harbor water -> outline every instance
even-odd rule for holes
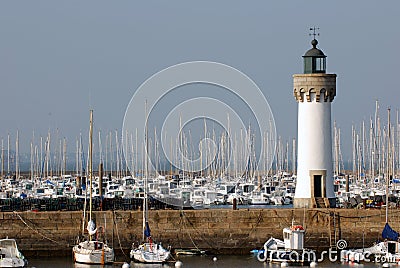
[[[216,256],[208,255],[206,256],[185,256],[178,258],[182,263],[182,268],[202,268],[206,267],[219,268],[241,268],[245,267],[258,268],[264,268],[269,267],[278,268],[282,265],[262,262],[258,261],[256,257],[251,255],[244,256],[230,255],[222,255]],[[103,267],[107,268],[122,267],[124,262],[121,260],[111,265],[96,265],[74,264],[72,258],[67,257],[63,258],[52,258],[30,259],[28,267],[45,268],[52,268],[56,267],[65,268],[98,268]],[[357,265],[350,265],[346,263],[332,262],[326,259],[323,263],[318,263],[317,267],[348,267],[359,266]],[[166,264],[143,264],[131,262],[130,265],[131,268],[136,267],[161,267],[166,268],[175,266],[173,262]],[[382,264],[374,263],[369,263],[361,265],[365,268],[374,267],[382,267]],[[293,268],[297,266],[289,266]]]

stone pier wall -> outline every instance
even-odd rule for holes
[[[149,222],[153,239],[157,241],[163,241],[164,246],[170,245],[174,248],[196,248],[206,249],[216,254],[248,254],[249,250],[261,247],[266,240],[271,236],[282,239],[282,229],[291,225],[292,220],[306,228],[305,247],[321,251],[328,248],[340,239],[346,240],[349,248],[360,247],[364,244],[369,245],[380,238],[385,222],[385,210],[327,209],[244,209],[238,210],[216,209],[214,210],[165,210],[149,211]],[[0,237],[16,238],[19,247],[26,256],[36,255],[40,256],[69,255],[77,237],[82,234],[82,212],[61,211],[57,212],[4,212],[0,213]],[[133,242],[142,241],[142,211],[95,211],[93,217],[99,226],[106,226],[106,235],[109,243],[113,245],[117,254],[121,254],[121,248],[127,255]],[[392,209],[389,212],[389,222],[393,229],[400,230],[400,210]]]

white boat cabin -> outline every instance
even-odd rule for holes
[[[304,236],[305,232],[304,228],[300,225],[293,225],[289,228],[284,228],[283,231],[283,235],[285,247],[285,249],[294,250],[300,250],[304,249]]]

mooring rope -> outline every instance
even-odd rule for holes
[[[219,251],[220,250],[213,245],[217,245],[217,243],[215,243],[208,241],[212,238],[206,238],[204,234],[203,234],[199,231],[197,229],[194,225],[190,220],[191,219],[187,218],[183,210],[181,210],[180,213],[181,217],[185,218],[180,220],[186,220],[189,224],[194,230],[195,231],[199,234],[203,241],[212,249]],[[184,222],[181,223],[185,224]]]
[[[53,239],[52,239],[41,233],[36,229],[32,228],[34,227],[29,226],[27,222],[15,211],[12,212],[27,226],[27,227],[36,233],[44,238],[57,244],[60,245],[64,246],[65,245],[61,243]],[[71,245],[67,244],[67,248],[68,247]]]
[[[260,210],[258,214],[256,224],[252,226],[253,227],[249,230],[248,235],[246,239],[240,243],[236,250],[240,249],[241,248],[247,243],[249,243],[250,239],[250,235],[253,233],[263,220],[263,216],[262,214],[263,210]]]
[[[189,231],[186,227],[186,224],[184,220],[183,222],[183,226],[185,229],[185,230],[189,236],[190,239],[192,243],[195,247],[196,249],[200,251],[200,250],[195,243],[192,238]],[[186,216],[183,214],[184,216],[186,220]],[[183,211],[181,212],[183,213]]]
[[[120,249],[122,252],[125,258],[128,258],[124,251],[122,247],[121,242],[119,235],[117,223],[115,219],[115,211],[113,211],[113,221],[115,225],[116,229],[116,232],[117,236]]]

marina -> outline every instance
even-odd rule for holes
[[[262,267],[266,261],[272,268],[279,263],[287,265],[318,265],[322,267],[338,267],[365,262],[365,252],[371,253],[385,264],[399,262],[398,241],[400,196],[399,161],[394,140],[388,131],[380,148],[374,148],[386,157],[360,159],[353,162],[353,171],[341,169],[339,149],[329,144],[328,150],[335,149],[336,157],[332,160],[316,161],[323,166],[295,173],[289,169],[289,159],[277,161],[276,168],[264,173],[251,168],[251,158],[248,159],[248,168],[241,172],[219,171],[220,167],[210,167],[201,172],[175,170],[174,172],[157,170],[130,170],[120,164],[120,171],[104,170],[101,161],[97,170],[93,169],[91,148],[89,155],[88,172],[67,171],[66,165],[55,175],[43,176],[54,172],[50,169],[36,169],[37,163],[32,162],[30,172],[20,172],[16,163],[16,171],[2,172],[0,196],[0,238],[12,237],[0,241],[3,252],[0,267],[50,267],[54,265],[68,267],[97,267],[119,267],[126,262],[132,267],[143,267],[132,261],[161,264],[166,267],[172,267],[178,260],[191,267],[241,267],[245,266]],[[319,256],[330,249],[345,254],[332,262],[314,257],[291,261],[292,254]],[[390,232],[395,233],[397,237],[383,235],[381,227],[391,223]],[[335,164],[331,179],[326,173],[325,163]],[[346,247],[337,249],[339,241],[345,241]],[[361,155],[365,152],[356,148],[353,155]],[[298,185],[309,185],[307,190],[299,190]],[[389,116],[387,129],[392,129]],[[13,246],[16,250],[9,250],[5,247]],[[279,167],[279,162],[288,164]],[[374,267],[368,263],[363,267]],[[83,165],[77,160],[77,167]],[[45,261],[39,257],[50,258]],[[300,224],[293,225],[293,220]],[[400,125],[397,118],[396,127]]]
[[[170,163],[170,170],[165,169],[165,159],[161,160],[158,150],[156,128],[153,136],[149,136],[147,106],[145,101],[146,127],[140,150],[137,135],[134,143],[132,132],[126,133],[125,142],[119,143],[116,131],[115,152],[106,146],[104,156],[100,132],[98,138],[99,150],[96,170],[94,163],[93,110],[90,111],[88,159],[84,159],[84,145],[81,139],[77,140],[75,171],[67,171],[66,140],[60,141],[56,165],[52,164],[49,132],[45,146],[41,138],[40,147],[31,143],[30,172],[21,172],[19,161],[19,133],[17,132],[14,158],[15,170],[10,172],[10,136],[7,143],[7,173],[5,167],[4,145],[2,141],[0,204],[0,237],[13,237],[0,240],[3,252],[0,267],[27,267],[30,259],[59,256],[37,265],[44,267],[53,265],[70,267],[103,266],[139,267],[147,265],[181,266],[184,259],[185,266],[242,267],[280,264],[279,267],[303,265],[329,267],[370,262],[365,254],[373,254],[376,264],[398,263],[400,259],[397,247],[400,227],[398,217],[400,201],[399,156],[400,147],[399,138],[400,121],[396,119],[397,135],[393,136],[389,108],[387,128],[370,129],[370,146],[353,147],[353,171],[345,170],[341,159],[340,132],[335,126],[333,143],[331,137],[331,103],[336,95],[336,74],[325,74],[326,56],[317,48],[318,40],[312,39],[312,47],[304,55],[304,74],[294,75],[294,95],[299,107],[298,121],[306,126],[299,128],[297,142],[293,139],[290,167],[288,142],[285,148],[278,139],[276,156],[270,154],[276,148],[266,140],[262,151],[257,153],[255,135],[250,127],[246,130],[244,139],[227,142],[228,136],[223,130],[218,138],[212,132],[219,145],[217,149],[210,147],[200,151],[200,166],[188,161],[186,157],[193,154],[190,133],[181,132],[177,138],[174,164]],[[211,136],[204,121],[204,140]],[[354,144],[359,144],[358,136],[353,129]],[[72,261],[63,264],[62,258],[72,257]],[[259,165],[259,160],[266,161],[262,172]],[[147,153],[138,157],[139,150]],[[323,256],[329,252],[329,261]],[[368,149],[377,154],[367,154]],[[373,245],[377,239],[383,241]]]
[[[311,3],[205,3],[139,3],[130,2],[115,4],[87,2],[55,4],[47,0],[22,7],[11,2],[0,3],[1,36],[0,49],[0,221],[0,268],[54,268],[213,267],[217,268],[254,267],[399,267],[400,262],[400,115],[396,75],[398,68],[398,28],[396,8],[366,1],[361,12],[357,3],[315,5]],[[372,38],[372,32],[378,32],[385,38]],[[298,35],[306,28],[308,37]]]

